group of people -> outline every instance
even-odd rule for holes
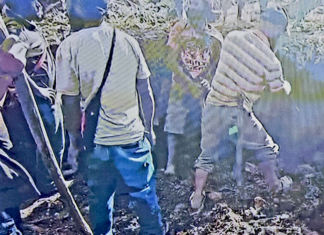
[[[174,58],[170,63],[173,74],[164,128],[167,133],[168,159],[165,174],[175,174],[174,158],[183,158],[178,162],[178,166],[191,157],[178,156],[180,151],[182,154],[195,155],[196,162],[191,164],[195,167],[195,190],[190,197],[190,204],[193,209],[200,211],[203,207],[206,194],[204,189],[209,173],[213,172],[215,163],[231,151],[231,147],[227,142],[234,142],[236,151],[236,163],[233,170],[233,176],[238,184],[242,184],[242,152],[243,148],[255,151],[256,158],[259,162],[259,168],[271,190],[278,191],[281,186],[277,170],[277,156],[279,152],[279,147],[268,133],[253,111],[253,105],[267,89],[272,92],[284,90],[288,96],[291,91],[291,86],[283,77],[283,72],[280,62],[272,50],[277,38],[284,33],[288,24],[288,17],[283,8],[263,8],[260,18],[260,24],[257,29],[240,31],[235,30],[227,34],[225,40],[217,30],[208,30],[208,22],[214,22],[213,15],[208,14],[208,4],[204,6],[203,2],[189,6],[186,19],[178,21],[170,30],[168,41],[168,45],[173,51],[170,57]],[[177,174],[183,175],[183,170]]]
[[[129,194],[132,206],[139,216],[140,234],[160,235],[165,233],[156,188],[152,150],[156,140],[153,128],[154,106],[154,96],[150,83],[151,73],[138,42],[130,35],[109,25],[103,19],[107,14],[107,0],[69,0],[66,5],[73,33],[61,42],[56,52],[56,80],[50,84],[56,93],[56,103],[60,103],[62,108],[65,128],[69,138],[69,145],[67,149],[68,160],[76,170],[78,157],[84,152],[86,162],[87,184],[90,190],[89,201],[89,216],[92,229],[95,235],[112,234],[114,198],[116,194]],[[206,14],[207,1],[192,1],[188,9],[188,19],[179,21],[171,28],[168,41],[172,57],[172,82],[164,129],[168,134],[168,161],[166,173],[175,173],[173,161],[176,157],[175,147],[179,142],[179,135],[189,139],[188,145],[194,145],[200,152],[195,163],[195,190],[190,197],[190,203],[193,210],[200,211],[203,207],[205,195],[204,188],[208,174],[212,172],[215,163],[226,148],[222,140],[229,138],[229,130],[235,128],[239,138],[236,146],[255,150],[257,159],[260,160],[259,169],[263,174],[270,190],[279,190],[280,184],[276,170],[276,159],[279,147],[272,139],[253,112],[253,103],[257,101],[264,90],[275,92],[282,90],[289,94],[291,89],[290,84],[284,80],[281,65],[271,48],[274,39],[284,33],[287,25],[287,16],[281,8],[267,8],[261,15],[261,22],[258,29],[231,32],[223,39],[221,34],[205,32],[206,20],[212,20],[212,14]],[[21,28],[21,33],[4,38],[0,50],[0,92],[1,105],[5,102],[11,89],[21,77],[28,64],[27,54],[39,44],[24,41],[23,35],[34,29],[27,29],[29,20]],[[19,209],[19,205],[8,206],[8,192],[18,190],[14,184],[8,183],[6,187],[0,189],[0,210],[2,214],[0,234],[21,234],[13,221],[14,215],[9,208]],[[0,118],[1,149],[8,153],[14,144],[1,115],[5,115],[6,109],[1,109]],[[1,151],[0,166],[0,176],[10,182],[18,175],[12,166],[7,167],[3,159],[7,159]],[[30,74],[34,75],[44,59],[44,49],[37,54],[33,54],[34,62]],[[31,16],[24,16],[12,2],[11,12],[15,10],[14,16],[27,19]],[[45,99],[48,104],[52,89],[40,93],[40,99]],[[30,5],[35,10],[33,16],[39,15],[39,6],[37,1],[31,0]],[[27,177],[31,183],[33,193],[43,193],[31,178]],[[94,119],[94,138],[84,138],[89,130]],[[43,108],[43,117],[48,112],[47,108]],[[35,90],[40,90],[39,85],[34,84]],[[193,139],[199,139],[197,144]]]

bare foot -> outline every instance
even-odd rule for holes
[[[174,165],[168,165],[164,173],[166,174],[173,175],[175,174],[175,169]]]
[[[62,171],[62,172],[65,177],[70,176],[74,174],[75,174],[78,169],[78,164],[76,161],[74,164],[70,164],[68,165],[72,168],[65,170]]]
[[[190,202],[191,208],[195,210],[199,210],[203,209],[204,205],[204,201],[206,196],[205,192],[201,193],[199,193],[193,192],[190,198]]]

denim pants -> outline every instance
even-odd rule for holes
[[[155,181],[153,176],[154,168],[153,164],[150,144],[146,138],[133,144],[118,146],[109,146],[97,145],[94,150],[93,154],[88,159],[88,185],[90,189],[90,197],[89,201],[90,211],[90,221],[95,235],[104,234],[112,235],[114,196],[119,193],[125,193],[129,194],[132,200],[132,204],[139,218],[140,230],[140,234],[147,235],[158,235],[163,234],[160,209],[155,189]]]

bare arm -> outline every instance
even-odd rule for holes
[[[141,111],[143,122],[145,128],[145,132],[149,134],[150,134],[151,140],[150,138],[151,144],[155,144],[155,136],[153,131],[153,127],[152,122],[153,124],[154,108],[154,101],[152,89],[150,85],[149,79],[137,79],[137,83],[136,84],[137,90],[139,97]]]
[[[70,141],[74,146],[75,147],[79,147],[80,142],[81,138],[81,115],[80,100],[80,96],[72,96],[62,95],[62,108],[64,119],[64,123],[70,139]]]
[[[30,78],[30,76],[27,76],[28,80],[32,86],[33,89],[34,87],[33,91],[37,92],[37,95],[39,95],[45,98],[51,99],[50,100],[53,105],[55,98],[55,91],[51,88],[46,88],[38,86],[35,82],[35,81]]]
[[[79,86],[78,72],[76,68],[75,69],[76,61],[74,60],[76,51],[75,53],[73,50],[75,42],[74,40],[70,41],[69,37],[63,41],[58,48],[56,54],[56,71],[61,71],[58,73],[56,73],[56,79],[57,101],[59,102],[61,98],[64,123],[65,130],[67,130],[70,142],[69,146],[68,151],[67,163],[71,165],[72,167],[71,171],[66,171],[62,173],[66,175],[72,174],[76,171],[78,167],[77,160],[79,153],[81,149],[81,108],[80,104],[81,98]]]
[[[71,168],[71,169],[65,171],[62,173],[66,176],[72,174],[76,172],[78,168],[78,156],[81,150],[81,138],[82,140],[81,131],[81,115],[80,100],[80,96],[70,96],[62,95],[62,108],[64,119],[65,129],[67,130],[70,142],[68,150],[68,156],[67,161]]]

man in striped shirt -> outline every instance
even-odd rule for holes
[[[194,209],[199,209],[203,207],[204,193],[203,189],[207,179],[208,174],[213,171],[214,164],[227,146],[222,144],[223,140],[229,136],[229,129],[234,126],[238,128],[240,147],[256,150],[256,157],[260,160],[259,169],[263,173],[266,182],[271,190],[277,190],[280,183],[276,173],[276,159],[279,147],[274,142],[261,123],[255,116],[252,110],[253,103],[258,100],[265,89],[270,89],[271,92],[276,92],[284,89],[287,94],[290,94],[291,87],[289,83],[283,79],[282,68],[280,62],[271,49],[269,41],[275,39],[285,32],[287,24],[287,17],[284,11],[280,8],[270,8],[261,13],[261,20],[259,30],[237,31],[232,31],[226,37],[222,46],[218,67],[215,75],[212,81],[212,88],[207,97],[206,106],[203,111],[202,120],[202,139],[201,144],[202,152],[196,161],[195,166],[196,170],[195,175],[195,191],[191,196],[191,207]]]

